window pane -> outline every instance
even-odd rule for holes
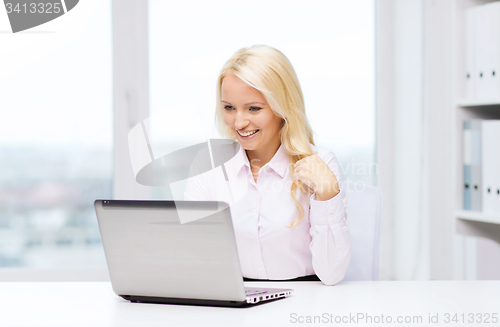
[[[218,137],[214,127],[215,93],[215,84],[218,73],[225,61],[238,49],[256,44],[265,44],[279,49],[290,59],[297,73],[304,93],[307,114],[315,134],[315,143],[336,153],[342,168],[344,180],[362,181],[371,185],[374,181],[373,165],[375,149],[374,80],[374,5],[372,0],[341,1],[255,1],[249,2],[226,0],[209,1],[193,0],[180,1],[160,0],[150,0],[150,76],[151,98],[151,138],[155,158],[186,145],[202,142],[208,137]]]
[[[96,198],[111,198],[112,138],[111,12],[110,1],[104,1],[92,16],[92,22],[83,28],[80,34],[68,40],[57,43],[57,47],[45,54],[31,56],[32,62],[28,64],[14,59],[12,64],[22,66],[16,73],[0,76],[2,118],[0,124],[0,267],[57,267],[73,265],[105,265],[104,256],[93,205]],[[23,38],[50,37],[50,33],[37,32],[14,36]],[[25,50],[35,53],[40,42],[26,45]]]

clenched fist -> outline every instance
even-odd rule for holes
[[[293,180],[300,181],[308,186],[316,195],[316,199],[319,201],[325,201],[331,199],[339,193],[339,189],[338,182],[334,174],[325,162],[320,157],[315,154],[304,158],[295,163],[294,169]]]

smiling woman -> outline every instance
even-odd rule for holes
[[[216,122],[221,134],[240,143],[239,151],[234,158],[226,163],[227,177],[232,188],[248,190],[240,201],[231,201],[233,197],[222,189],[224,176],[217,173],[201,175],[188,179],[185,196],[186,200],[227,201],[230,205],[243,275],[249,279],[278,280],[300,278],[319,279],[328,285],[334,285],[343,279],[350,261],[351,253],[349,238],[349,228],[346,223],[346,199],[341,187],[341,179],[339,165],[333,152],[314,145],[311,129],[307,120],[301,88],[292,65],[283,53],[269,46],[256,45],[238,50],[226,63],[219,74],[217,83]]]

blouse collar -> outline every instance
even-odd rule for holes
[[[268,166],[278,174],[282,179],[286,173],[286,169],[289,164],[288,156],[282,143],[277,151],[273,157],[264,167]],[[238,174],[245,165],[250,169],[250,164],[246,152],[243,147],[239,146],[239,150],[235,158],[235,163],[237,172]]]

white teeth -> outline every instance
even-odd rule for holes
[[[243,134],[238,131],[238,132],[240,135],[245,137],[256,133],[258,130],[257,130]]]

